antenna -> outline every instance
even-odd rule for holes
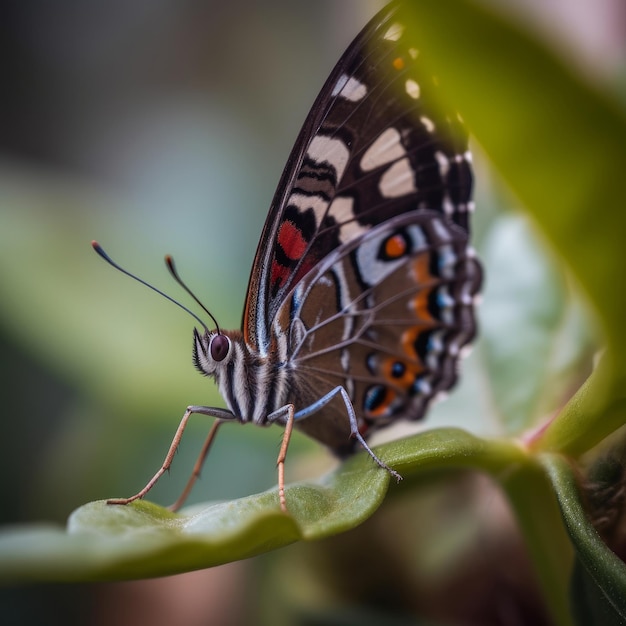
[[[165,261],[170,273],[175,280],[194,300],[209,316],[216,326],[217,333],[221,334],[218,322],[211,312],[208,309],[199,299],[180,277],[176,269],[172,255],[165,255]]]
[[[149,288],[184,310],[196,320],[197,320],[207,333],[210,332],[205,323],[194,313],[188,308],[183,305],[157,288],[123,268],[111,259],[98,242],[94,240],[91,244],[93,248],[106,262],[119,271]],[[182,285],[202,307],[204,311],[208,313],[212,320],[217,324],[216,320],[182,282],[173,268],[173,262],[169,256],[166,259],[167,264],[178,283]]]

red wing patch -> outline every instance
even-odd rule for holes
[[[278,234],[277,241],[285,255],[292,261],[297,261],[302,257],[306,250],[308,241],[303,237],[302,232],[293,222],[286,220],[280,227]]]

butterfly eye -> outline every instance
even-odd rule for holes
[[[210,344],[210,353],[213,360],[217,362],[220,362],[224,360],[228,354],[230,347],[230,340],[225,335],[219,334],[214,336]]]

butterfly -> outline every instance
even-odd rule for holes
[[[286,512],[284,467],[288,444],[294,427],[344,457],[363,447],[378,465],[400,480],[400,475],[375,454],[366,442],[372,433],[400,419],[420,420],[431,402],[456,384],[458,359],[477,331],[473,306],[482,281],[481,266],[468,242],[473,179],[467,132],[458,113],[437,107],[438,80],[424,69],[419,52],[401,18],[401,2],[395,0],[376,15],[343,54],[314,103],[287,162],[262,231],[247,290],[241,330],[223,331],[206,308],[216,328],[194,329],[193,360],[198,371],[215,380],[228,408],[188,406],[162,467],[144,489],[129,498],[108,500],[122,505],[144,496],[170,465],[189,418],[196,413],[216,418],[184,493],[173,507],[178,509],[190,491],[219,427],[226,422],[278,424],[285,428],[277,463],[280,507]],[[201,303],[180,278],[170,257],[165,257],[172,275],[202,307]],[[108,261],[120,269],[94,241],[94,248]]]

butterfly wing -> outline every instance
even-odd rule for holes
[[[373,227],[361,236],[337,248],[303,279],[280,309],[278,320],[290,330],[286,337],[287,352],[293,369],[291,399],[302,407],[314,405],[326,393],[338,386],[346,388],[356,410],[361,434],[365,436],[399,418],[420,419],[431,400],[456,382],[458,359],[463,347],[473,338],[475,331],[473,304],[481,282],[481,268],[467,244],[467,234],[451,225],[442,215],[430,210],[416,210],[396,216]],[[350,438],[350,428],[342,402],[336,402],[315,413],[315,417],[296,422],[298,428],[342,454],[350,452],[356,440]]]
[[[297,409],[312,406],[337,385],[345,387],[354,405],[364,434],[401,416],[420,419],[432,397],[454,385],[460,350],[476,333],[472,302],[481,282],[481,270],[468,245],[472,179],[467,132],[457,114],[437,107],[437,82],[423,67],[420,55],[401,22],[400,2],[392,2],[375,17],[348,48],[329,77],[306,120],[282,176],[259,244],[249,286],[243,324],[244,340],[263,357],[273,355],[289,372],[282,370],[280,386]],[[340,453],[349,452],[354,441],[349,439],[349,425],[342,402],[335,401],[315,413],[315,418],[298,421],[296,426]]]
[[[302,128],[282,175],[260,239],[250,279],[242,324],[245,342],[265,356],[271,345],[271,323],[285,298],[295,285],[330,252],[371,227],[396,215],[415,208],[424,208],[445,212],[452,221],[467,231],[467,213],[471,195],[472,177],[467,155],[467,134],[456,114],[443,113],[433,105],[436,86],[433,78],[420,67],[418,50],[405,41],[403,26],[395,19],[401,3],[393,2],[372,19],[345,52],[327,80]]]

